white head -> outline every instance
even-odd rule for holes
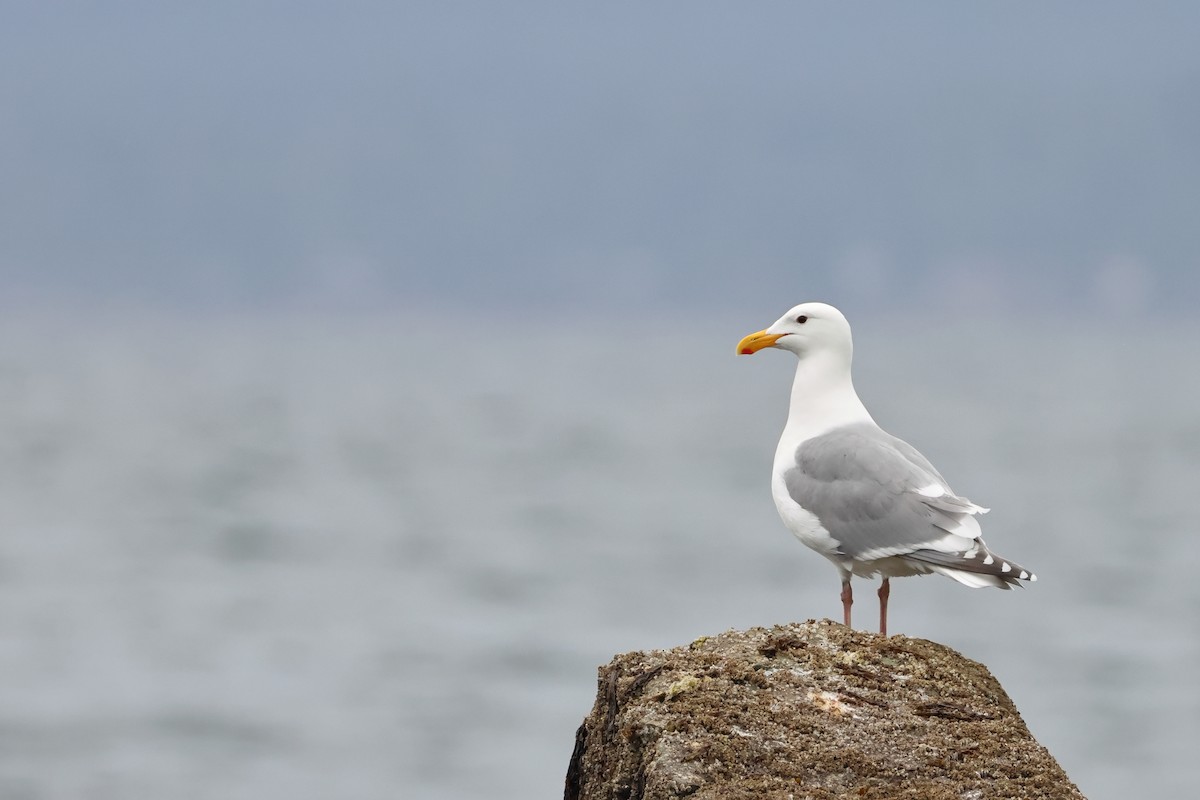
[[[742,354],[751,354],[768,347],[791,351],[802,359],[819,354],[830,355],[849,366],[853,350],[851,331],[848,321],[838,309],[825,303],[812,302],[796,305],[766,329],[746,336],[737,344],[737,353]]]

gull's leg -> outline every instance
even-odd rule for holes
[[[842,584],[841,599],[844,611],[844,623],[847,627],[851,627],[851,607],[853,600],[850,578],[851,577],[847,576],[843,578]]]
[[[887,608],[888,598],[890,594],[890,583],[889,578],[885,576],[883,579],[878,592],[880,603],[880,634],[887,637]]]

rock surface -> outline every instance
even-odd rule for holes
[[[926,800],[1057,799],[1083,797],[1047,750],[1033,738],[1003,688],[984,666],[932,641],[854,631],[828,621],[725,632],[673,650],[625,653],[600,669],[596,706],[579,729],[566,780],[565,800],[659,800],[681,797],[733,800],[740,798],[908,798]]]

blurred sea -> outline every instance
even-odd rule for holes
[[[736,359],[733,344],[782,309],[765,309],[760,319],[643,322],[335,319],[3,323],[0,347],[0,799],[135,798],[226,800],[559,797],[576,727],[593,703],[596,667],[621,650],[675,646],[724,629],[839,615],[837,573],[792,538],[775,516],[766,482],[793,372],[790,357],[773,351]],[[1191,795],[1200,779],[1200,595],[1196,500],[1200,487],[1200,328],[1117,318],[1070,324],[1013,319],[942,327],[900,319],[857,324],[857,387],[879,422],[929,455],[958,491],[993,509],[983,526],[992,548],[1036,570],[1042,580],[1024,592],[971,591],[939,577],[896,581],[891,599],[894,631],[940,641],[991,667],[1034,731],[1091,799]],[[856,606],[861,628],[875,624],[869,601]]]

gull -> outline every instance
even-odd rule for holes
[[[878,427],[854,389],[851,374],[853,347],[850,325],[842,313],[829,304],[810,302],[795,306],[766,329],[746,336],[737,345],[737,353],[748,355],[768,347],[788,351],[798,357],[788,417],[775,454],[771,485],[772,495],[782,521],[801,542],[830,560],[840,572],[845,626],[851,626],[852,576],[883,576],[878,593],[880,605],[880,633],[886,636],[890,578],[939,573],[973,589],[988,586],[1006,589],[1038,578],[1025,568],[992,552],[985,544],[977,517],[988,510],[955,493],[934,466],[914,447]]]

